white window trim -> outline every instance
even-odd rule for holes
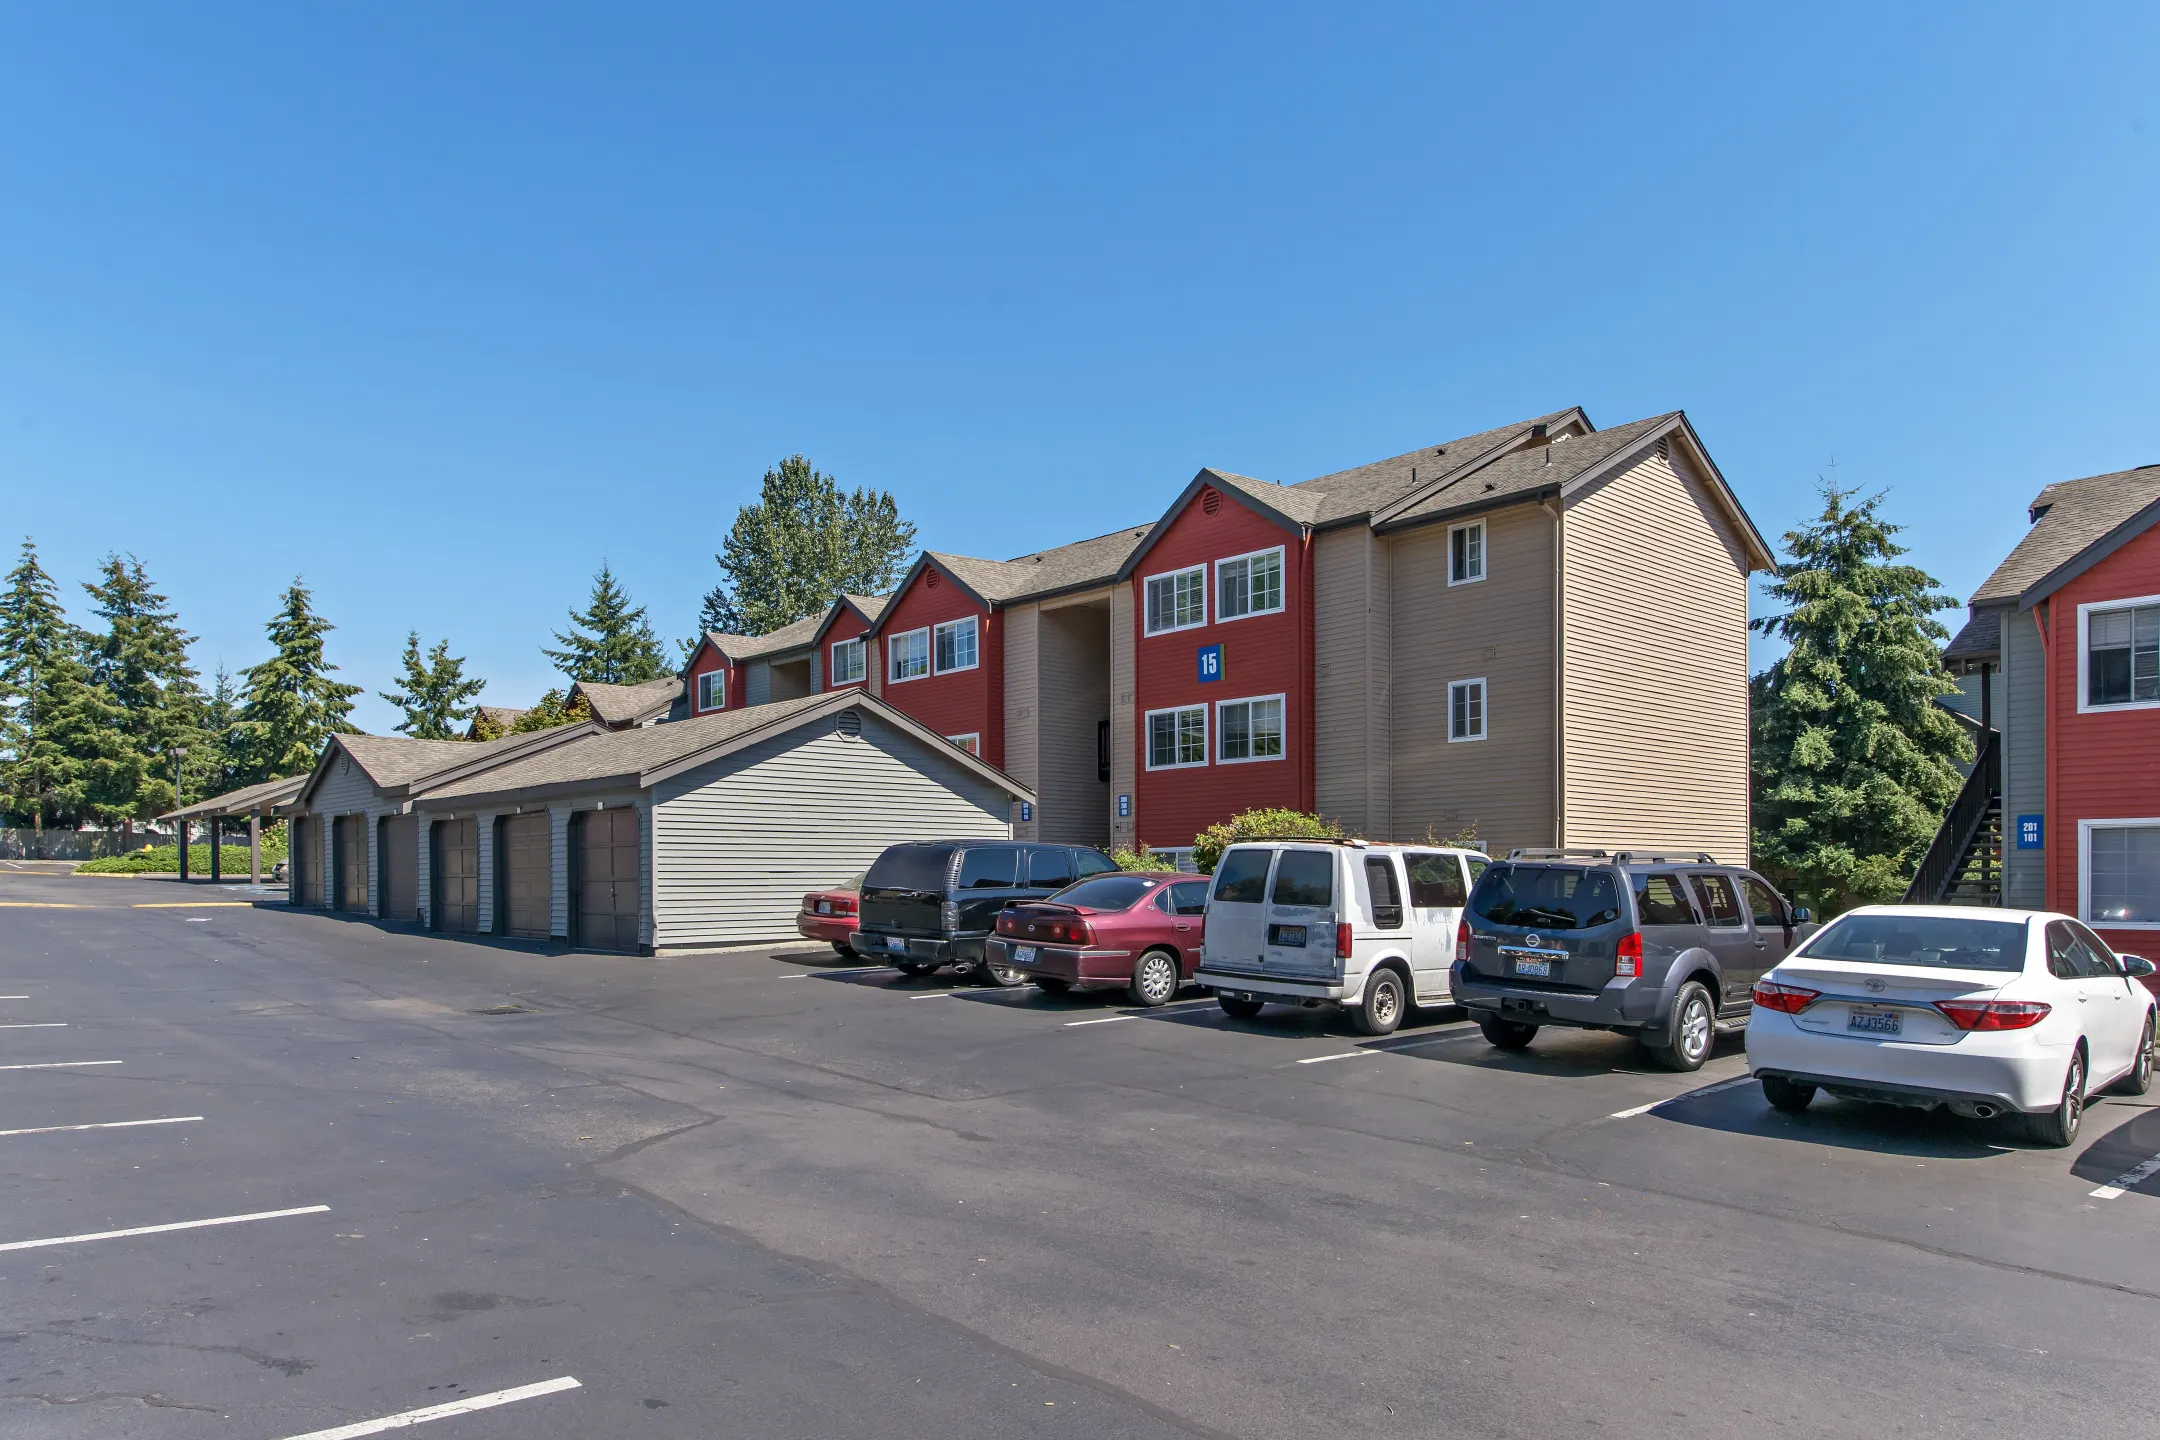
[[[929,677],[933,673],[934,657],[930,627],[925,626],[909,631],[899,632],[887,638],[886,648],[888,673],[886,684],[907,683]],[[899,655],[893,643],[918,634],[923,635],[925,647],[924,655],[926,668],[921,674],[901,675],[894,672]]]
[[[868,676],[867,661],[867,637],[858,636],[852,639],[833,642],[829,648],[828,663],[826,675],[828,688],[844,685],[866,684]],[[837,654],[843,649],[852,646],[856,649],[862,661],[862,674],[845,680],[837,678],[839,668],[836,663]]]
[[[938,622],[931,627],[929,659],[933,676],[960,673],[978,668],[981,660],[982,638],[977,616],[966,616],[949,622]],[[948,630],[954,630],[965,625],[973,629],[975,638],[975,659],[967,664],[940,669],[937,663],[937,641],[939,634]]]
[[[972,742],[974,748],[968,752],[980,758],[981,745],[979,731],[964,734],[944,736],[944,738],[958,748],[966,749],[964,742]]]
[[[722,667],[711,671],[701,672],[697,679],[696,707],[698,713],[707,713],[725,708],[726,698],[726,669]],[[711,705],[704,704],[705,687],[706,681],[717,676],[720,693],[719,703]]]
[[[1485,677],[1472,677],[1449,683],[1447,705],[1444,721],[1450,732],[1448,737],[1449,743],[1468,743],[1485,740],[1490,733],[1490,689]],[[1477,733],[1460,736],[1454,736],[1452,722],[1456,690],[1475,685],[1480,688],[1479,727]]]
[[[1215,623],[1221,624],[1283,613],[1287,607],[1288,577],[1286,547],[1278,546],[1221,558],[1213,562],[1214,589],[1208,599],[1215,611]],[[1279,601],[1275,606],[1262,610],[1250,610],[1239,616],[1226,616],[1221,613],[1219,587],[1221,583],[1221,567],[1226,563],[1263,557],[1270,554],[1278,556],[1281,584],[1279,588]]]
[[[1151,771],[1206,767],[1211,761],[1213,736],[1210,732],[1210,707],[1205,701],[1148,711],[1143,715],[1142,738],[1144,768]],[[1183,761],[1157,765],[1152,761],[1152,720],[1156,715],[1185,713],[1198,710],[1202,718],[1202,759],[1195,761]]]
[[[1490,535],[1483,519],[1450,526],[1445,563],[1448,570],[1448,587],[1481,583],[1487,577],[1490,568],[1488,551]],[[1454,577],[1453,563],[1454,547],[1454,534],[1473,529],[1480,530],[1479,557],[1479,570],[1475,576],[1459,580]]]
[[[2094,705],[2089,703],[2089,612],[2160,605],[2160,594],[2141,597],[2113,599],[2082,603],[2078,606],[2076,618],[2078,647],[2076,684],[2077,714],[2109,714],[2160,708],[2160,699]]]
[[[1232,765],[1279,762],[1288,758],[1291,746],[1288,734],[1288,710],[1286,694],[1278,694],[1241,697],[1216,702],[1215,731],[1214,742],[1219,747],[1223,733],[1220,713],[1226,706],[1264,702],[1272,700],[1282,703],[1282,727],[1283,753],[1279,755],[1248,757],[1241,759],[1225,758],[1217,751],[1211,751],[1217,764]]]
[[[1212,610],[1210,591],[1211,581],[1210,567],[1205,561],[1197,564],[1144,576],[1139,597],[1144,636],[1157,636],[1206,626]],[[1156,580],[1187,574],[1199,571],[1201,586],[1201,616],[1199,620],[1180,625],[1171,625],[1153,629],[1147,628],[1147,588]]]
[[[2078,876],[2077,917],[2080,922],[2097,931],[2109,930],[2126,931],[2153,931],[2160,928],[2160,922],[2142,921],[2100,921],[2087,918],[2091,910],[2091,832],[2095,829],[2107,828],[2160,827],[2160,817],[2148,818],[2123,818],[2081,819],[2078,823]],[[2102,705],[2101,710],[2118,708]]]

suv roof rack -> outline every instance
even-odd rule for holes
[[[1602,849],[1535,847],[1517,847],[1510,850],[1506,858],[1510,860],[1525,859],[1612,859],[1610,852]]]
[[[1260,843],[1293,843],[1330,844],[1357,847],[1369,847],[1373,842],[1364,837],[1325,837],[1298,835],[1259,835],[1242,837],[1230,843],[1235,844]]]
[[[1719,863],[1708,852],[1666,852],[1639,850],[1624,850],[1614,853],[1602,849],[1546,848],[1513,848],[1506,857],[1510,860],[1566,860],[1571,859],[1608,860],[1617,865],[1650,864],[1686,864],[1715,865]]]

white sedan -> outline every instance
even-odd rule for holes
[[[2110,1085],[2141,1095],[2152,1085],[2155,1046],[2155,998],[2140,981],[2156,968],[2140,956],[2118,956],[2085,925],[2060,914],[1999,909],[1902,906],[1856,908],[1826,925],[1756,983],[1746,1037],[1748,1061],[1771,1105],[1794,1114],[1805,1109],[1818,1090],[1850,1098],[1951,1111],[1970,1117],[2020,1114],[2031,1137],[2047,1145],[2067,1146],[2075,1139],[2087,1095]]]

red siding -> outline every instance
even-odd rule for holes
[[[726,670],[726,678],[723,684],[725,710],[740,708],[746,703],[743,696],[743,668],[728,661],[708,640],[701,643],[691,662],[688,673],[690,715],[702,714],[697,708],[699,676],[716,670]]]
[[[1205,827],[1253,806],[1313,809],[1311,718],[1313,614],[1309,541],[1223,492],[1216,514],[1209,515],[1203,491],[1174,518],[1137,568],[1133,578],[1135,715],[1135,836],[1152,846],[1185,847]],[[1284,550],[1284,610],[1222,623],[1216,619],[1219,596],[1214,561],[1278,546]],[[1284,696],[1284,757],[1278,761],[1218,764],[1217,703],[1278,694]],[[1202,702],[1209,707],[1209,764],[1203,767],[1148,770],[1147,712]],[[1208,624],[1151,636],[1146,631],[1146,578],[1197,564],[1207,564]],[[1198,650],[1219,642],[1223,647],[1223,678],[1205,683],[1198,678]]]
[[[2077,713],[2083,678],[2079,671],[2079,605],[2160,595],[2160,526],[2147,531],[2053,594],[2047,603],[2048,724],[2046,828],[2049,908],[2079,915],[2080,820],[2160,818],[2160,709],[2138,709],[2104,713]],[[2103,928],[2098,931],[2114,948],[2160,961],[2160,929],[2135,930]]]
[[[831,680],[833,647],[842,642],[863,636],[870,627],[853,609],[843,608],[839,616],[827,629],[820,642],[820,675],[824,677],[825,688],[867,688],[867,679],[871,668],[877,661],[877,648],[874,643],[865,647],[865,680],[840,686],[834,685]]]
[[[980,736],[980,756],[994,766],[1003,767],[1002,616],[979,605],[950,575],[927,563],[882,613],[872,664],[884,664],[885,641],[893,635],[973,615],[978,617],[978,665],[973,669],[894,683],[887,671],[882,681],[881,698],[945,736],[972,734]]]

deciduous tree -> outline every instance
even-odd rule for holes
[[[723,579],[704,598],[698,630],[758,636],[822,611],[840,593],[881,594],[897,583],[914,548],[916,527],[901,517],[892,494],[861,488],[843,494],[834,480],[797,453],[765,472],[759,501],[741,508],[717,556]]]

